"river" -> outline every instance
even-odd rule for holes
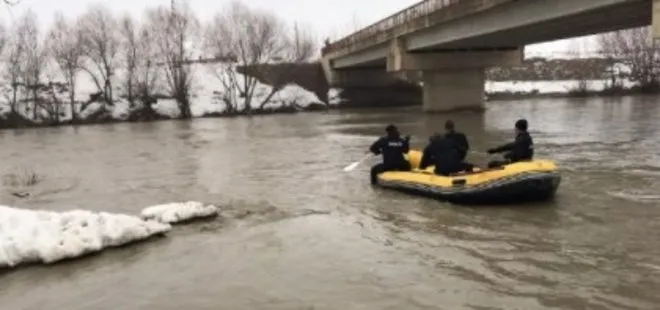
[[[397,124],[403,133],[412,135],[414,146],[421,147],[433,131],[440,131],[448,115],[423,115],[418,108],[350,111],[227,119],[210,119],[0,131],[0,157],[4,174],[23,169],[36,172],[42,181],[30,189],[32,196],[22,199],[3,193],[1,204],[19,207],[64,210],[75,208],[131,213],[153,204],[191,200],[223,205],[223,220],[176,227],[167,238],[114,250],[80,260],[49,266],[31,266],[0,274],[0,308],[4,310],[227,309],[474,309],[659,309],[660,293],[660,105],[654,96],[616,99],[546,99],[489,103],[485,114],[452,114],[458,129],[468,134],[474,152],[468,159],[481,165],[489,159],[482,151],[511,138],[514,120],[526,116],[536,143],[537,157],[555,159],[562,170],[563,181],[555,201],[514,207],[464,207],[373,188],[368,183],[368,163],[349,173],[341,172],[343,167],[358,158],[388,123]]]

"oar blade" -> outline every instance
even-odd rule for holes
[[[344,172],[348,172],[353,170],[358,166],[360,162],[359,161],[357,162],[351,163],[350,165],[346,166],[343,170]]]

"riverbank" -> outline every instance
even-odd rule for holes
[[[0,86],[0,93],[5,95],[0,97],[0,128],[14,128],[92,124],[118,122],[142,122],[182,118],[180,101],[166,95],[168,86],[166,81],[156,80],[147,96],[128,96],[121,80],[113,81],[114,100],[108,100],[87,75],[79,74],[76,78],[73,99],[71,104],[70,86],[54,73],[50,73],[55,77],[42,84],[31,88],[19,84],[14,89],[6,83]],[[226,117],[247,116],[327,110],[336,102],[337,91],[326,87],[325,93],[313,92],[292,82],[282,83],[274,86],[257,80],[250,76],[244,76],[232,69],[224,67],[220,64],[199,64],[191,64],[192,80],[189,97],[191,117]],[[228,85],[227,80],[233,81]]]
[[[257,73],[271,72],[270,75],[228,69],[217,63],[196,63],[191,65],[194,76],[190,93],[190,113],[192,117],[236,117],[323,111],[341,108],[364,108],[390,106],[413,106],[422,104],[422,86],[410,83],[397,87],[382,89],[364,88],[334,89],[319,81],[320,74],[314,64],[292,65],[298,72],[289,68],[284,69],[295,74],[285,75],[277,70],[258,70]],[[17,128],[126,122],[142,122],[177,119],[181,117],[180,106],[176,100],[166,95],[167,83],[159,79],[153,87],[151,96],[129,99],[122,87],[117,87],[112,91],[118,96],[111,102],[107,102],[93,81],[81,74],[76,79],[74,104],[70,103],[69,89],[61,78],[53,78],[36,90],[18,87],[16,93],[16,99],[12,101],[13,89],[5,85],[0,85],[0,90],[5,96],[0,97],[0,128]],[[603,78],[584,80],[536,80],[542,76],[534,76],[535,80],[490,80],[485,83],[486,100],[509,100],[533,98],[559,98],[605,96],[610,97],[657,93],[658,89],[643,89],[625,79],[620,79],[614,88],[610,80]],[[235,80],[253,79],[252,96],[243,96],[244,90],[250,88],[239,84],[225,87],[228,74]],[[513,76],[500,70],[498,75],[489,75],[490,79],[499,79]],[[115,85],[122,85],[121,81],[116,81]]]
[[[198,100],[191,103],[194,118],[223,118],[265,116],[279,114],[313,113],[345,108],[369,108],[387,106],[395,107],[404,106],[415,106],[421,104],[421,90],[414,92],[407,90],[396,93],[398,102],[387,102],[387,94],[380,96],[378,100],[364,101],[364,93],[374,92],[376,90],[351,90],[329,89],[326,102],[321,101],[317,95],[297,85],[289,85],[287,90],[279,92],[278,96],[264,107],[255,107],[249,110],[240,109],[226,110],[220,102]],[[58,122],[42,122],[34,121],[25,113],[14,113],[6,106],[0,108],[0,129],[99,124],[130,122],[148,122],[180,119],[176,101],[169,98],[157,99],[147,107],[143,106],[132,107],[128,102],[121,101],[112,106],[106,106],[99,102],[85,102],[86,107],[74,122],[70,117],[70,113],[64,113]],[[539,98],[615,97],[654,94],[658,92],[641,89],[629,82],[618,88],[608,88],[608,81],[600,80],[590,81],[490,81],[486,83],[486,92],[485,96],[487,101],[508,100],[517,100]],[[262,84],[258,87],[270,91],[273,87]]]
[[[593,97],[615,97],[656,94],[660,93],[660,89],[656,88],[647,88],[641,87],[630,81],[624,80],[613,86],[611,81],[605,80],[556,80],[554,81],[490,81],[486,83],[486,94],[487,100],[510,100],[534,98],[570,98]]]

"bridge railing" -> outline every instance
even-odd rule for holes
[[[330,44],[326,46],[322,49],[322,53],[325,54],[337,51],[353,45],[359,42],[363,42],[368,41],[387,31],[399,26],[404,25],[423,16],[429,15],[439,10],[458,3],[463,0],[426,0],[413,5],[367,27]]]

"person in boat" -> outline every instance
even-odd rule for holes
[[[451,120],[447,120],[445,124],[445,136],[453,142],[456,149],[458,153],[461,165],[461,169],[465,171],[472,171],[474,166],[471,164],[464,161],[466,157],[469,149],[469,143],[467,138],[465,134],[456,131],[454,122]]]
[[[386,135],[380,138],[371,145],[369,149],[371,153],[378,155],[382,154],[383,162],[371,167],[371,183],[376,185],[378,174],[388,171],[408,171],[412,169],[409,161],[405,159],[404,154],[409,153],[409,146],[410,136],[402,138],[396,126],[392,125],[388,125],[385,130],[386,131]]]
[[[422,154],[422,158],[420,159],[419,170],[423,170],[434,164],[434,157],[432,153],[432,146],[435,140],[440,138],[442,137],[440,133],[436,132],[429,136],[429,137],[427,146],[423,149]]]
[[[463,171],[460,158],[460,153],[453,140],[446,135],[434,135],[429,139],[429,143],[423,151],[422,158],[420,162],[420,169],[425,169],[432,165],[436,166],[433,173],[446,176]]]
[[[526,119],[519,119],[515,124],[515,140],[512,142],[486,151],[491,154],[507,152],[504,156],[504,160],[494,160],[488,163],[488,167],[491,168],[499,167],[504,165],[521,161],[533,160],[534,151],[533,140],[528,131],[528,123]]]
[[[450,139],[454,143],[458,153],[460,161],[464,161],[466,156],[469,149],[469,144],[466,135],[462,133],[455,130],[455,123],[451,120],[447,120],[445,123],[445,136]]]
[[[423,170],[432,165],[434,165],[434,157],[431,150],[433,149],[432,145],[436,139],[439,139],[443,137],[440,133],[436,132],[429,136],[429,137],[427,146],[423,149],[422,156],[420,160],[419,168]]]

